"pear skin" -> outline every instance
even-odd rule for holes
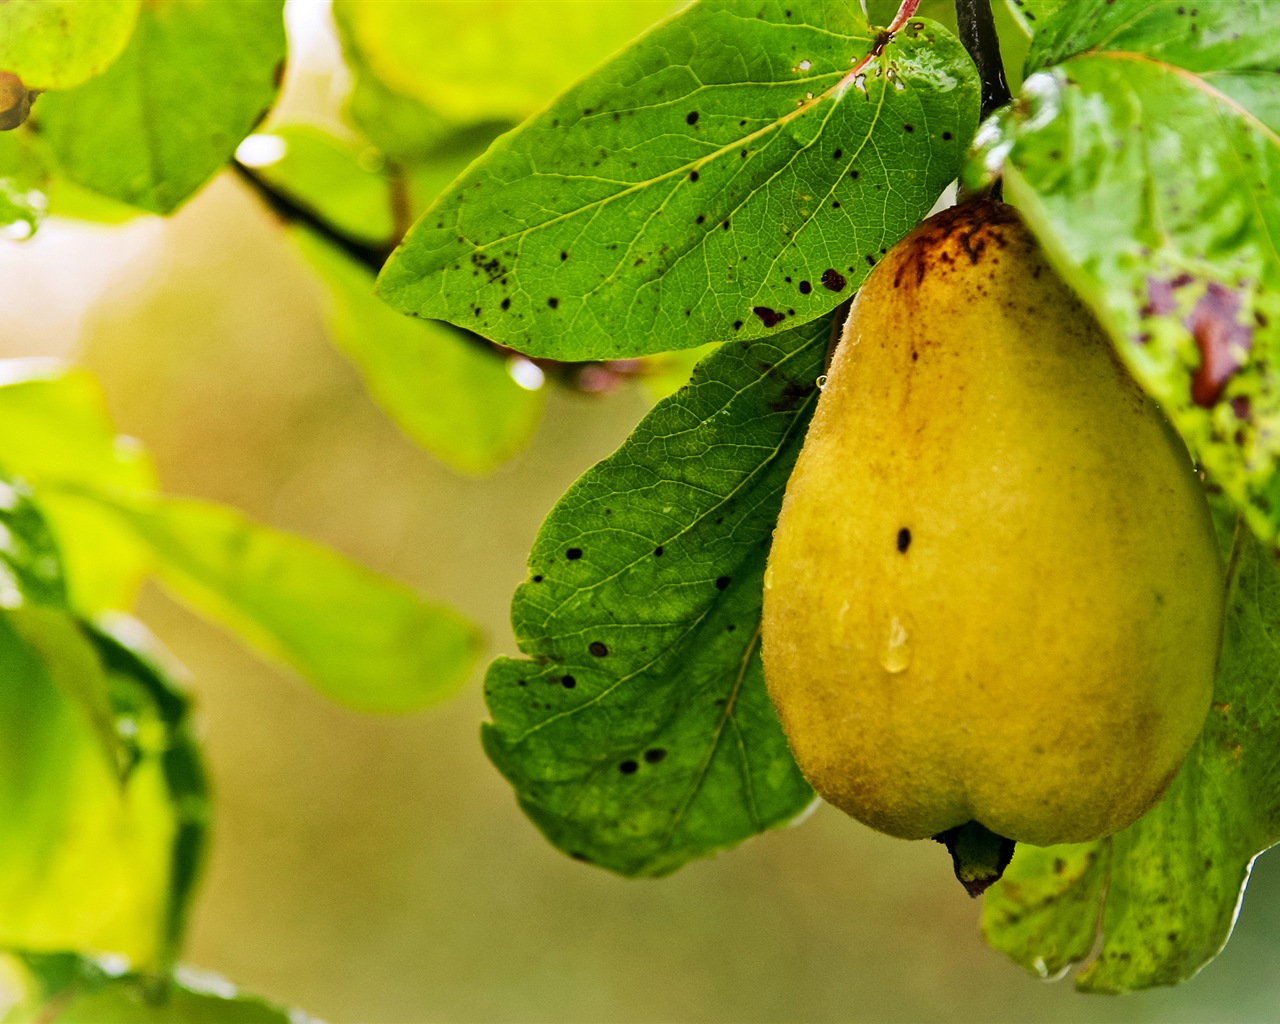
[[[1158,801],[1202,727],[1209,706],[1221,629],[1224,576],[1201,483],[1180,439],[1119,363],[1101,326],[1052,269],[1033,236],[1011,206],[980,199],[937,214],[896,245],[869,276],[856,297],[783,503],[766,574],[761,647],[768,688],[800,767],[821,796],[872,828],[907,839],[932,838],[975,821],[999,837],[1040,845],[1090,840],[1122,830]]]

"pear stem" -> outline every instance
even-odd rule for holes
[[[977,67],[981,83],[981,101],[980,118],[985,119],[995,110],[1011,101],[1011,95],[1004,71],[999,42],[989,0],[956,0],[957,21],[961,40]]]
[[[1012,857],[1015,847],[1015,841],[992,832],[975,820],[945,831],[933,838],[946,845],[952,857],[955,874],[970,896],[976,898],[1001,877]]]

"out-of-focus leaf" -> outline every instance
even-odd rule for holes
[[[118,58],[128,42],[138,16],[140,0],[8,0],[0,6],[0,68],[18,75],[29,90],[66,89],[78,85],[101,73]]]
[[[530,557],[530,578],[516,590],[511,618],[521,650],[530,660],[498,659],[490,668],[484,689],[493,720],[482,733],[489,756],[514,786],[522,807],[556,846],[573,856],[627,875],[659,875],[796,817],[814,798],[792,758],[764,684],[758,649],[765,562],[784,489],[811,416],[829,335],[826,319],[766,339],[726,344],[701,363],[687,387],[658,405],[615,454],[589,471],[572,487],[544,523]]]
[[[208,612],[262,650],[290,664],[330,697],[366,711],[407,711],[444,696],[464,680],[479,646],[475,629],[453,611],[424,602],[406,588],[358,566],[322,546],[249,522],[233,510],[208,503],[156,499],[152,466],[137,444],[114,434],[98,387],[89,375],[48,362],[9,361],[0,388],[0,464],[32,484],[61,549],[73,607],[85,613],[127,608],[142,577],[152,568],[200,610]]]
[[[411,161],[429,151],[447,130],[446,122],[416,101],[388,89],[366,70],[357,65],[353,70],[354,82],[348,108],[350,117],[366,136],[390,158],[402,161]]]
[[[21,639],[43,663],[50,680],[63,696],[80,710],[94,731],[104,762],[113,769],[121,767],[121,745],[103,671],[91,647],[84,642],[79,622],[59,610],[33,607],[12,617],[11,626]]]
[[[1191,977],[1219,952],[1231,932],[1254,857],[1280,840],[1280,769],[1274,755],[1280,740],[1280,711],[1273,696],[1280,615],[1280,569],[1272,552],[1245,529],[1239,529],[1229,582],[1227,618],[1213,701],[1204,730],[1167,793],[1153,810],[1120,834],[1097,843],[1042,849],[1020,846],[1004,878],[987,893],[982,926],[988,941],[1028,969],[1048,977],[1089,956],[1100,922],[1101,950],[1076,981],[1086,991],[1117,992],[1181,982]]]
[[[1280,351],[1280,177],[1280,5],[1255,0],[1194,4],[1163,0],[1117,0],[1112,4],[1068,4],[1038,28],[1027,67],[1042,68],[1025,81],[1020,99],[984,129],[977,156],[966,172],[972,183],[1003,173],[1006,193],[1020,206],[1056,264],[1109,328],[1121,359],[1169,416],[1193,452],[1241,509],[1259,537],[1274,541],[1280,528],[1280,381],[1276,369]]]
[[[145,547],[111,513],[60,492],[60,486],[77,486],[108,494],[152,493],[157,485],[150,459],[137,443],[115,434],[100,387],[91,375],[53,361],[9,360],[0,363],[0,466],[34,486],[60,551],[71,605],[87,616],[105,609],[130,608],[150,562]]]
[[[393,160],[411,163],[431,150],[449,131],[451,126],[441,115],[429,109],[416,99],[393,90],[380,80],[372,70],[354,37],[351,23],[352,5],[336,5],[332,10],[344,56],[353,80],[347,107],[352,121],[367,138]]]
[[[333,9],[350,53],[354,49],[387,87],[454,121],[523,116],[531,112],[657,20],[677,9],[670,0],[631,0],[622,4],[576,4],[569,8],[553,0],[439,0],[428,5],[370,0],[338,0]]]
[[[655,402],[671,395],[687,384],[696,365],[714,350],[714,343],[693,349],[687,349],[651,356],[646,361],[646,372],[641,379],[644,392]]]
[[[75,183],[64,176],[54,174],[48,182],[48,215],[107,225],[118,225],[146,214],[136,207],[109,198]]]
[[[162,666],[158,643],[137,620],[118,613],[85,630],[102,665],[119,740],[124,747],[126,778],[149,758],[159,758],[174,827],[164,917],[161,922],[163,962],[170,963],[179,952],[204,853],[211,810],[208,785],[199,749],[191,730],[189,700]]]
[[[0,690],[0,946],[47,951],[74,949],[122,954],[141,967],[159,965],[168,953],[169,881],[176,822],[162,764],[167,738],[162,729],[148,739],[147,749],[122,781],[117,765],[104,755],[82,701],[72,698],[57,681],[73,677],[85,683],[85,666],[97,664],[92,646],[58,613],[50,609],[18,609],[0,613],[0,671],[7,683]]]
[[[957,40],[935,23],[915,18],[881,47],[856,5],[763,1],[749,12],[733,0],[705,0],[648,34],[495,145],[426,212],[381,274],[378,291],[394,308],[411,315],[449,320],[528,354],[563,359],[621,358],[764,334],[811,320],[848,298],[881,254],[920,220],[955,174],[978,118],[979,88],[973,65]]]
[[[154,0],[143,5],[130,45],[105,73],[76,88],[40,97],[37,124],[62,172],[85,187],[152,212],[171,213],[202,186],[228,161],[239,143],[263,117],[274,100],[286,51],[281,0],[240,0],[234,4],[196,0]]]
[[[372,294],[374,275],[310,233],[300,229],[294,236],[302,251],[328,286],[329,324],[332,340],[360,371],[370,394],[411,439],[458,471],[470,474],[488,473],[525,444],[537,423],[542,409],[542,392],[523,389],[508,373],[506,360],[476,338],[469,339],[453,327],[437,322],[411,320],[392,312]]]
[[[296,669],[310,684],[333,700],[362,711],[392,713],[413,711],[450,695],[465,680],[477,656],[480,640],[477,629],[452,609],[425,601],[408,587],[370,571],[313,542],[250,521],[229,507],[187,499],[119,500],[86,492],[83,496],[110,509],[150,546],[157,560],[160,579],[193,608],[228,627],[253,648]]]
[[[283,155],[276,161],[255,167],[257,175],[348,237],[373,245],[390,245],[395,231],[390,184],[382,169],[382,157],[368,145],[342,139],[317,127],[302,123],[277,126],[270,134],[284,143]]]
[[[215,986],[202,985],[203,979],[195,980],[196,988],[182,982],[191,979],[189,975],[167,987],[161,996],[150,996],[144,979],[124,980],[58,1005],[54,1016],[42,1018],[52,1024],[82,1024],[88,1020],[98,1024],[305,1024],[310,1018],[257,997],[240,993],[231,984],[219,981]]]
[[[430,205],[467,167],[470,163],[481,155],[495,139],[513,126],[505,121],[487,121],[459,128],[442,136],[430,150],[422,154],[407,168],[414,217]]]
[[[1206,73],[1264,71],[1274,75],[1275,54],[1280,46],[1274,36],[1277,14],[1268,0],[1231,0],[1203,5],[1174,0],[1113,0],[1109,3],[1074,3],[1060,2],[1043,4],[1027,64],[1030,73],[1087,53],[1135,53],[1199,75]]]
[[[56,542],[41,510],[33,501],[27,485],[0,473],[0,608],[15,609],[26,606],[32,610],[12,620],[12,626],[27,645],[43,660],[50,678],[68,699],[77,704],[93,727],[107,764],[115,765],[118,760],[118,738],[102,672],[92,652],[80,639],[76,623],[64,613],[68,606],[66,586]]]
[[[42,605],[65,609],[68,603],[66,584],[56,541],[42,511],[34,504],[27,486],[0,473],[0,607],[16,607],[26,604]]]
[[[240,991],[225,979],[207,972],[179,967],[171,978],[121,972],[74,955],[34,956],[28,954],[16,958],[18,970],[28,992],[22,1006],[35,1018],[47,1024],[203,1024],[310,1024],[314,1019],[297,1010],[289,1010]]]
[[[48,208],[48,173],[46,165],[23,132],[0,132],[0,237],[20,240],[31,237]]]
[[[1039,28],[1068,4],[1068,0],[1006,0],[1007,7],[1011,11],[1016,22],[1028,36],[1034,35]],[[1082,8],[1097,5],[1082,4]]]

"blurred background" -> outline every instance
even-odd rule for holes
[[[481,669],[455,700],[411,718],[375,718],[342,710],[150,589],[139,613],[189,669],[217,801],[212,848],[187,947],[185,961],[329,1021],[1261,1021],[1280,1017],[1280,858],[1259,860],[1232,944],[1216,962],[1182,988],[1109,999],[1034,980],[983,946],[976,929],[978,907],[958,887],[942,847],[880,837],[824,805],[806,821],[658,881],[626,881],[565,858],[541,839],[479,747]],[[274,218],[241,182],[225,174],[170,219],[143,217],[113,228],[51,219],[31,242],[0,242],[0,357],[61,355],[83,363],[101,379],[118,426],[151,449],[168,492],[228,501],[264,522],[311,536],[462,610],[488,631],[488,656],[516,653],[506,614],[540,520],[578,475],[620,443],[651,403],[639,385],[591,396],[548,385],[546,414],[529,447],[487,479],[463,479],[411,444],[365,394],[355,372],[327,341],[319,285]],[[281,117],[332,108],[344,84],[323,3],[293,3],[289,13],[295,55]]]

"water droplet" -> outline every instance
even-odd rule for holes
[[[545,375],[541,368],[531,361],[519,355],[514,355],[508,358],[506,367],[508,374],[521,388],[531,391],[537,391],[544,385]]]
[[[25,218],[20,218],[0,226],[0,236],[13,241],[27,241],[34,233],[34,220]]]
[[[815,382],[816,386],[819,390],[823,390],[827,383],[828,378],[826,374],[823,374],[818,377]]]
[[[883,668],[890,673],[896,674],[906,670],[910,663],[911,653],[908,634],[897,616],[891,618],[885,644],[881,652],[880,659]]]
[[[235,151],[235,157],[237,161],[251,168],[258,168],[273,165],[285,157],[288,151],[288,141],[282,136],[266,133],[256,133],[249,135],[242,140]]]

